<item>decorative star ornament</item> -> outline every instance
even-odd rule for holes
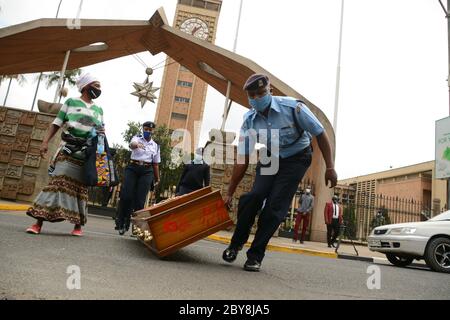
[[[160,88],[153,87],[153,82],[149,82],[149,78],[148,76],[144,82],[145,83],[137,83],[135,82],[133,86],[134,87],[136,91],[132,93],[131,94],[138,97],[141,104],[141,108],[143,108],[146,102],[149,101],[153,103],[155,103],[155,99],[157,99],[155,92],[159,90]]]

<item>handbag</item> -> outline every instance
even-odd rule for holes
[[[107,187],[119,185],[119,182],[116,169],[106,136],[104,136],[104,151],[99,154],[98,147],[98,135],[91,139],[91,144],[86,149],[86,158],[84,167],[86,184],[88,186],[92,186]]]

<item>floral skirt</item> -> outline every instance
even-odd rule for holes
[[[73,224],[85,225],[87,218],[87,212],[88,190],[84,182],[83,161],[69,156],[60,151],[56,157],[54,165],[55,168],[50,178],[49,185],[42,190],[35,200],[33,206],[27,210],[27,215],[39,219],[50,222],[60,222],[66,220]]]

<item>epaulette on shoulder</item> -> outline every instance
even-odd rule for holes
[[[299,101],[291,97],[277,97],[278,103],[280,105],[287,107],[295,108],[297,106],[298,102]]]

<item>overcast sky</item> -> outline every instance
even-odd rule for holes
[[[447,25],[444,13],[437,0],[345,0],[344,26],[341,69],[341,83],[337,135],[336,168],[340,179],[352,177],[433,160],[434,154],[435,121],[449,115],[448,89],[447,85],[448,61]],[[256,62],[302,94],[321,109],[333,124],[335,86],[339,33],[340,0],[244,0],[241,25],[236,52]],[[101,79],[104,93],[97,103],[104,109],[109,141],[123,144],[121,134],[126,128],[127,120],[139,121],[154,120],[156,104],[147,103],[143,110],[135,97],[130,95],[133,82],[142,82],[145,78],[145,69],[134,57],[127,57],[83,68]],[[164,7],[169,23],[173,22],[177,0],[84,0],[81,18],[148,20],[159,7]],[[0,28],[36,19],[54,17],[60,0],[0,0]],[[216,45],[232,51],[240,0],[224,0],[218,26]],[[211,128],[220,128],[224,97],[211,87],[208,91],[200,144],[204,144]],[[30,109],[36,85],[36,75],[27,75],[28,83],[22,87],[13,82],[7,104],[11,107]],[[225,129],[238,132],[246,109],[234,103]],[[61,18],[74,18],[80,1],[64,0],[59,14]],[[165,59],[164,53],[153,57],[148,51],[138,55],[151,68]],[[49,101],[53,99],[55,87],[48,90],[41,85],[38,98]],[[160,87],[163,69],[156,69],[151,79]],[[3,82],[0,88],[0,105],[6,95],[7,83]],[[71,88],[69,96],[77,96],[76,88]]]

